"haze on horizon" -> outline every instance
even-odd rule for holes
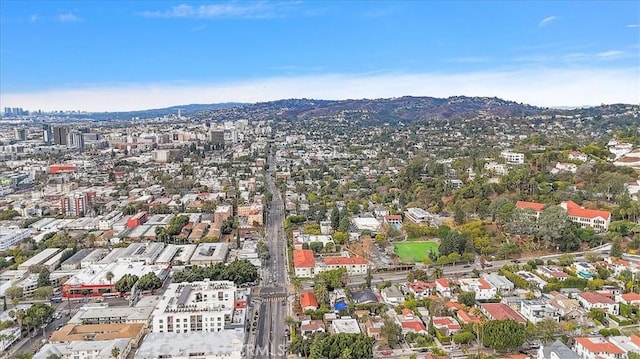
[[[115,6],[98,3],[4,0],[0,17],[0,106],[47,110],[114,111],[137,110],[195,103],[256,102],[292,98],[343,99],[412,96],[448,97],[457,95],[498,97],[539,106],[576,106],[640,102],[640,3],[632,1],[578,3],[574,2],[345,2],[119,2]]]

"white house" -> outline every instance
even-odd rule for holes
[[[624,358],[625,352],[624,350],[603,337],[580,337],[575,339],[574,351],[578,354],[579,358],[584,359],[620,359]]]
[[[449,279],[443,278],[438,278],[440,279],[436,279],[436,290],[442,297],[449,298],[452,296],[452,290]]]
[[[617,315],[619,314],[619,305],[613,300],[605,296],[598,293],[583,292],[578,294],[576,298],[582,307],[588,311],[592,309],[601,309],[610,314]]]
[[[546,320],[551,320],[559,323],[561,315],[559,311],[555,308],[549,304],[543,301],[535,300],[526,300],[521,302],[520,313],[529,321],[535,324],[541,321]]]
[[[484,278],[464,278],[459,280],[460,290],[467,292],[474,292],[476,300],[487,300],[493,298],[497,295],[497,288]]]
[[[524,164],[525,160],[525,155],[522,153],[517,153],[509,151],[503,151],[500,153],[500,157],[504,158],[507,162],[509,164]]]

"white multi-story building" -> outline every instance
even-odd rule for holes
[[[546,320],[551,320],[556,322],[560,322],[560,314],[558,310],[544,301],[534,300],[526,300],[521,302],[520,312],[526,319],[535,324],[541,321]]]
[[[583,228],[590,227],[599,232],[606,231],[611,221],[611,212],[606,211],[587,209],[570,200],[560,204],[560,206],[566,210],[570,220]]]
[[[495,287],[488,281],[483,278],[470,278],[468,279],[464,278],[459,280],[460,288],[463,291],[470,292],[474,292],[476,300],[486,300],[494,298],[497,294],[497,288]]]
[[[525,155],[522,153],[517,153],[509,151],[503,151],[500,153],[500,157],[504,158],[507,162],[509,164],[524,164],[525,160]]]
[[[579,358],[584,359],[622,359],[626,357],[625,352],[623,349],[612,343],[607,338],[601,337],[580,337],[575,339],[574,351],[578,354]]]
[[[120,211],[115,210],[105,215],[101,218],[99,220],[98,225],[98,229],[103,230],[108,230],[112,229],[113,225],[123,217],[123,213]]]
[[[5,251],[17,244],[23,240],[28,238],[31,234],[30,230],[26,229],[10,229],[6,230],[4,229],[0,229],[0,251]]]
[[[576,298],[582,307],[588,311],[592,309],[600,309],[610,314],[615,315],[619,315],[619,304],[613,300],[601,294],[597,293],[583,292],[578,294]]]
[[[230,281],[206,281],[186,283],[173,283],[169,285],[162,300],[158,304],[153,314],[152,332],[165,333],[214,332],[218,332],[234,322],[234,316],[236,285]]]

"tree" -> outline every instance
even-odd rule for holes
[[[6,289],[5,294],[11,301],[14,306],[16,305],[23,296],[23,288],[19,286],[13,286]]]
[[[442,268],[443,267],[434,267],[432,270],[432,274],[431,272],[432,277],[437,279],[442,278],[443,274],[444,276],[444,272]]]
[[[48,269],[46,268],[42,268],[39,273],[37,284],[37,287],[50,286],[51,284],[50,277],[50,273]]]
[[[564,233],[571,225],[567,212],[561,206],[550,206],[543,210],[544,211],[540,214],[539,223],[539,228],[537,236],[545,241],[548,246],[555,243],[562,238]]]
[[[137,288],[140,290],[153,290],[162,287],[162,281],[158,278],[156,274],[152,272],[148,272],[150,273],[145,274],[141,277],[139,279],[137,283]]]
[[[525,342],[526,336],[526,331],[524,325],[518,323],[510,319],[505,320],[495,320],[483,323],[481,336],[483,345],[491,348],[495,350],[503,350],[515,348],[520,346]]]
[[[618,238],[616,238],[613,242],[611,246],[610,252],[610,256],[619,258],[622,256],[623,252],[623,251],[620,239]]]
[[[476,293],[471,291],[469,292],[463,292],[459,294],[458,298],[458,302],[459,302],[469,307],[473,307],[475,304],[476,297]]]
[[[474,339],[475,341],[475,336],[472,332],[468,331],[462,331],[453,335],[452,338],[453,341],[458,344],[464,344],[471,343]]]
[[[53,296],[54,291],[52,286],[45,286],[43,287],[39,287],[35,290],[33,294],[34,298],[39,299],[48,299]]]
[[[316,336],[310,348],[310,359],[340,359],[344,352],[348,352],[351,358],[373,358],[373,344],[371,338],[363,334],[340,333],[328,336]]]
[[[114,277],[114,276],[113,272],[109,271],[105,274],[105,277],[109,282],[111,284]]]
[[[323,251],[324,246],[323,242],[315,241],[317,242],[311,242],[309,245],[310,249],[315,253],[319,253]]]
[[[118,358],[118,357],[120,354],[120,349],[118,347],[114,346],[111,351],[111,356],[114,358]]]
[[[550,319],[546,319],[539,322],[535,324],[535,336],[541,340],[546,343],[553,341],[558,334],[560,330],[559,324],[555,321]]]
[[[387,316],[383,321],[383,325],[381,329],[381,335],[384,339],[389,347],[392,348],[398,345],[400,341],[402,333],[402,328],[392,318]]]
[[[129,292],[134,285],[138,281],[139,277],[133,274],[128,273],[124,275],[117,281],[116,280],[115,287],[116,291],[121,292]]]

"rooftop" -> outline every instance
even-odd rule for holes
[[[135,355],[135,359],[155,359],[161,357],[192,356],[196,356],[196,353],[205,353],[205,355],[227,356],[236,355],[242,352],[244,340],[244,330],[224,330],[217,332],[163,333],[148,333]]]

